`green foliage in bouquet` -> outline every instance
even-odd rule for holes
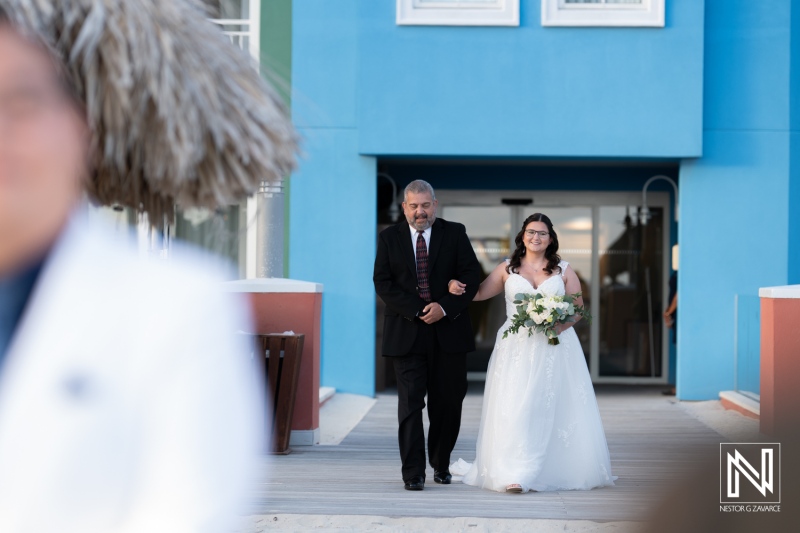
[[[514,303],[517,311],[511,319],[511,324],[508,329],[503,332],[503,339],[510,334],[516,334],[523,328],[527,329],[529,337],[535,332],[544,333],[548,338],[548,343],[552,345],[559,345],[559,340],[556,331],[557,325],[575,322],[579,316],[591,323],[592,316],[585,306],[576,305],[575,301],[581,297],[581,293],[561,296],[553,296],[537,293],[532,294],[520,293],[515,295]]]

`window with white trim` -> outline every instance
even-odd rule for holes
[[[445,25],[468,26],[519,26],[519,6],[520,0],[396,0],[397,4],[396,21],[397,25]]]
[[[230,39],[233,44],[250,53],[257,62],[259,58],[260,22],[260,8],[261,2],[246,0],[205,0],[219,18],[211,19],[215,23],[221,26],[224,32]]]
[[[665,23],[665,0],[541,0],[541,18],[543,26],[618,26],[663,27]]]

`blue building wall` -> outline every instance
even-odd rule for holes
[[[292,114],[305,140],[303,161],[290,186],[289,277],[324,282],[322,360],[322,383],[346,392],[374,393],[374,294],[370,280],[375,238],[375,158],[358,154],[508,156],[523,159],[533,157],[671,158],[700,155],[702,114],[702,1],[682,0],[668,2],[668,29],[604,29],[544,28],[539,24],[539,0],[522,0],[520,28],[396,27],[393,1],[321,0],[294,0],[293,7]],[[331,227],[347,227],[356,247],[347,247],[331,234]],[[596,188],[613,190],[623,186],[599,179]]]
[[[416,154],[602,157],[686,157],[702,155],[703,0],[669,0],[666,4],[666,28],[557,28],[540,26],[540,0],[521,0],[521,27],[454,27],[396,26],[393,0],[360,1],[359,42],[359,150],[365,154]]]
[[[678,395],[680,399],[699,400],[716,398],[720,390],[734,389],[734,295],[757,295],[759,287],[797,282],[797,222],[800,206],[797,201],[797,150],[791,114],[792,70],[791,52],[800,52],[792,40],[792,21],[797,19],[789,0],[751,2],[744,0],[706,0],[704,143],[703,158],[685,161],[681,169],[680,275],[679,280]]]
[[[790,150],[791,154],[789,194],[787,199],[789,207],[788,252],[788,284],[800,284],[800,132],[794,128],[790,135]],[[793,43],[795,54],[800,59],[800,41],[797,45]],[[793,84],[793,94],[800,96],[800,85]],[[792,107],[797,107],[799,98],[795,96]],[[795,26],[800,32],[800,24]],[[800,72],[800,66],[796,69]]]
[[[374,295],[371,279],[375,237],[376,167],[379,161],[427,158],[520,160],[557,159],[585,164],[586,159],[680,163],[679,177],[681,208],[679,230],[681,264],[677,383],[681,399],[710,399],[733,386],[733,296],[756,294],[759,286],[800,283],[800,53],[800,7],[791,10],[791,0],[668,0],[666,28],[542,28],[539,19],[539,0],[522,0],[520,28],[442,27],[397,27],[393,0],[293,0],[293,115],[305,140],[300,171],[293,176],[290,212],[290,277],[324,282],[322,361],[322,383],[347,392],[374,394]],[[571,186],[584,190],[623,190],[640,185],[638,179],[577,176]],[[441,186],[480,187],[480,171],[462,171],[450,179],[431,168],[431,181],[443,180]],[[540,188],[523,169],[508,173],[494,188]]]
[[[303,155],[299,171],[293,175],[290,214],[290,278],[324,283],[322,318],[321,383],[345,392],[374,395],[375,365],[375,299],[372,281],[372,264],[375,252],[375,226],[376,169],[374,158],[359,156],[357,143],[356,99],[357,0],[305,0],[295,2],[293,12],[293,116],[303,138]]]
[[[790,127],[791,131],[790,142],[791,157],[790,166],[790,189],[788,198],[790,209],[788,252],[789,263],[788,268],[788,284],[800,284],[800,123],[800,7],[795,4],[794,10],[792,8],[790,21],[791,25],[790,74]]]

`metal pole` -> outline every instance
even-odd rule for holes
[[[739,344],[738,331],[738,320],[739,302],[738,293],[734,295],[734,354],[733,352],[734,360],[734,390],[739,392],[738,373]]]
[[[257,237],[256,250],[256,277],[260,278],[279,277],[284,277],[283,267],[284,213],[284,201],[283,180],[269,182],[262,180],[257,196],[257,222],[256,233]]]
[[[645,183],[642,191],[643,199],[642,203],[643,207],[641,214],[641,221],[642,225],[646,225],[650,216],[647,201],[647,189],[652,182],[660,179],[667,181],[671,184],[674,190],[674,220],[677,224],[679,220],[679,206],[678,187],[674,180],[664,175],[657,175],[648,179]]]
[[[647,299],[648,313],[649,339],[650,360],[651,377],[655,377],[654,340],[653,312],[652,305],[651,285],[650,280],[650,266],[645,267],[646,275]]]

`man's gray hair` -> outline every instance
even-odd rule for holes
[[[417,194],[424,193],[430,193],[432,200],[436,199],[433,187],[427,182],[423,180],[414,180],[407,185],[404,190],[404,201],[407,201],[407,197],[409,192]]]

